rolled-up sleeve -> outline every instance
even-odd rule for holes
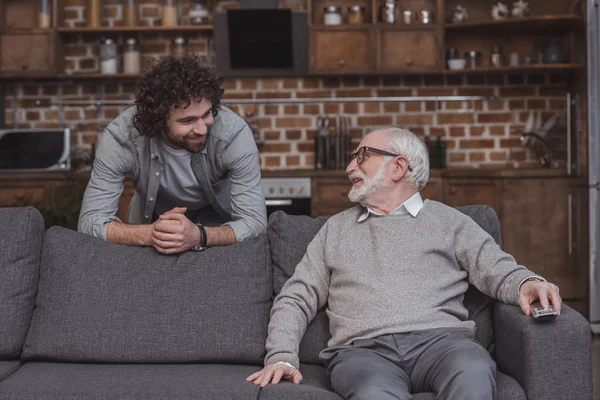
[[[123,190],[123,182],[127,174],[132,172],[133,159],[130,151],[117,141],[110,132],[105,131],[101,136],[93,166],[90,179],[85,192],[79,218],[78,231],[107,240],[107,224],[112,221],[122,222],[116,215],[118,208],[120,196]]]
[[[229,226],[233,229],[237,242],[253,238],[266,231],[267,221],[264,191],[261,179],[258,150],[249,127],[245,125],[223,154],[225,164],[229,171],[229,178],[231,182],[231,203],[233,220],[224,224]]]

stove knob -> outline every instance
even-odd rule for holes
[[[274,194],[275,190],[274,187],[270,187],[269,189],[269,193],[272,194]]]
[[[304,187],[302,186],[301,185],[298,189],[298,192],[299,194],[303,193],[304,189],[303,191]]]
[[[289,189],[289,193],[291,196],[294,192],[294,191],[293,187],[290,187]]]
[[[283,187],[280,187],[279,189],[279,193],[282,194],[284,193],[284,191]]]

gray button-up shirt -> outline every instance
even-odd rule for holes
[[[128,222],[134,224],[151,223],[155,203],[164,166],[159,146],[159,139],[140,135],[132,122],[136,107],[130,107],[107,126],[100,139],[89,183],[85,192],[77,230],[105,239],[109,221],[120,221],[116,216],[120,196],[123,190],[123,182],[126,176],[131,176],[135,189],[135,194],[129,207]],[[192,155],[191,166],[211,206],[233,230],[237,242],[254,237],[266,231],[266,210],[263,186],[261,181],[258,152],[252,133],[243,119],[225,107],[221,107],[207,135],[205,150]]]

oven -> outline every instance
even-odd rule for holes
[[[262,178],[266,202],[267,216],[274,212],[279,210],[283,211],[287,214],[294,215],[311,215],[311,178]]]

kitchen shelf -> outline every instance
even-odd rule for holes
[[[536,65],[509,67],[511,66],[503,67],[485,67],[473,69],[467,68],[460,70],[448,70],[444,71],[444,74],[449,75],[472,74],[508,73],[512,72],[519,73],[528,73],[545,72],[558,71],[579,70],[583,70],[585,67],[579,64],[534,64]]]
[[[126,26],[104,27],[91,28],[89,27],[61,27],[55,29],[59,33],[108,33],[131,32],[208,32],[213,30],[213,25],[196,25],[194,26],[177,26],[173,27],[153,26]]]
[[[72,74],[61,74],[57,76],[59,79],[66,80],[84,80],[91,79],[89,80],[102,79],[138,79],[144,75],[140,74],[126,74],[122,73],[114,74],[89,73],[88,73],[76,73]]]
[[[584,23],[583,18],[575,15],[549,15],[545,16],[538,16],[518,18],[510,18],[503,20],[496,21],[494,20],[478,22],[469,22],[445,24],[446,32],[457,32],[492,31],[505,30],[513,32],[528,32],[552,29],[553,31],[557,29],[567,29],[575,27]]]

